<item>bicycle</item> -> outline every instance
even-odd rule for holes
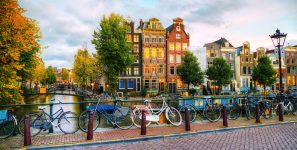
[[[175,108],[168,105],[165,99],[165,97],[162,97],[162,104],[161,108],[152,108],[151,104],[151,100],[144,100],[145,105],[136,105],[136,106],[133,110],[132,117],[131,117],[133,122],[136,127],[141,127],[142,111],[145,111],[146,115],[146,126],[148,126],[152,123],[150,122],[158,122],[160,118],[160,115],[165,112],[165,116],[167,121],[169,121],[172,125],[177,126],[181,125],[182,121],[180,112]]]
[[[38,106],[38,109],[42,112],[34,113],[29,113],[30,123],[30,131],[31,136],[35,136],[39,134],[42,130],[44,131],[48,130],[53,127],[59,127],[62,132],[66,134],[74,133],[78,131],[77,122],[77,117],[76,113],[69,111],[64,112],[63,108],[62,107],[54,113],[51,115],[46,112],[45,113],[46,106]],[[24,135],[24,131],[25,123],[24,116],[20,121],[18,126],[20,134]],[[55,99],[52,99],[51,102],[53,102],[56,100],[61,104],[63,103],[59,100]],[[58,124],[54,123],[55,120],[58,120]]]
[[[10,110],[0,110],[0,139],[8,138],[10,136],[14,133],[16,129],[17,123],[16,117],[14,116]]]
[[[131,117],[131,112],[132,112],[130,107],[126,107],[117,105],[121,100],[114,100],[114,105],[104,105],[100,104],[100,98],[97,103],[97,105],[93,106],[91,106],[86,110],[82,112],[79,116],[78,123],[79,127],[82,131],[87,132],[88,125],[89,119],[89,114],[90,112],[94,112],[93,129],[94,132],[98,127],[100,123],[101,118],[103,117],[110,123],[115,127],[117,127],[124,130],[130,128],[134,125],[133,124]]]
[[[295,107],[294,108],[294,104],[290,101],[292,101],[292,98],[290,99],[286,97],[285,97],[284,101],[280,103],[282,103],[282,109],[284,113],[289,114],[297,115],[297,111]],[[279,115],[279,103],[276,103],[274,106],[273,111],[274,109],[273,114],[275,114]]]
[[[259,101],[259,98],[250,97],[246,96],[245,99],[245,104],[244,104],[246,116],[248,120],[253,119],[255,118],[256,114],[256,106],[259,102],[260,111],[259,109],[260,116],[261,114],[264,119],[268,119],[272,117],[271,105],[269,104],[268,100],[264,99]]]

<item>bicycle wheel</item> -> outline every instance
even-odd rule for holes
[[[78,121],[78,125],[79,127],[82,131],[87,132],[89,119],[89,113],[92,111],[94,112],[93,129],[94,132],[98,127],[100,123],[100,118],[101,118],[98,112],[97,111],[90,110],[86,110],[82,112],[79,116]]]
[[[142,109],[143,109],[147,110],[145,111],[146,116],[150,116],[152,115],[151,111],[148,110],[149,109],[141,108],[134,108],[132,111],[131,116],[132,114],[132,120],[135,126],[139,128],[141,127],[142,117]],[[146,120],[146,127],[148,127],[151,123],[151,121]]]
[[[264,119],[268,119],[272,117],[271,114],[272,116],[271,109],[268,107],[264,108],[262,111],[262,115]]]
[[[185,106],[181,106],[179,110],[180,113],[182,118],[182,122],[185,122],[185,110],[187,107],[189,114],[189,118],[190,122],[194,122],[196,119],[196,110],[194,106],[190,105],[183,105]]]
[[[114,118],[113,119],[116,126],[121,129],[128,129],[132,127],[133,126],[132,115],[132,110],[128,107],[122,107],[118,108],[114,111],[113,116]]]
[[[39,134],[41,131],[43,127],[46,122],[44,121],[46,121],[41,115],[35,114],[31,114],[29,115],[30,125],[30,132],[31,136],[35,136]],[[18,131],[19,129],[20,134],[24,135],[25,122],[24,117],[19,121],[18,127]]]
[[[238,105],[234,106],[235,105],[231,106],[231,107],[228,113],[228,119],[232,120],[236,120],[239,116],[240,112],[239,114],[240,110],[239,112],[239,106]]]
[[[17,124],[17,122],[15,118],[12,114],[8,113],[8,117],[6,121],[4,121],[0,122],[0,139],[3,139],[8,137],[13,134],[16,128]]]
[[[256,111],[256,107],[254,107],[250,105],[246,105],[246,111],[245,109],[247,119],[250,120],[250,119],[254,119],[256,114],[255,115]]]
[[[211,122],[215,122],[219,120],[221,116],[221,111],[220,107],[213,105],[215,106],[206,105],[205,109],[204,110],[204,116]]]
[[[68,112],[63,113],[60,117],[58,121],[58,125],[61,131],[66,134],[69,134],[77,132],[79,128],[78,125],[78,117],[76,113],[68,111]]]
[[[177,126],[181,125],[182,121],[182,118],[180,113],[177,109],[173,107],[170,107],[166,109],[165,114],[166,118],[172,125]]]

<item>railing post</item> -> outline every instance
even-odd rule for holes
[[[256,105],[256,114],[255,119],[256,117],[256,123],[260,123],[260,107],[258,102]]]
[[[141,135],[146,135],[146,119],[145,110],[142,110],[142,115],[141,128]]]
[[[87,135],[87,140],[93,140],[93,127],[94,113],[93,111],[90,111],[89,116],[88,126]]]
[[[50,116],[53,116],[53,106],[54,106],[53,102],[50,102]],[[49,133],[53,133],[53,127],[52,125],[49,129]]]
[[[283,113],[284,115],[283,108],[283,104],[281,101],[279,104],[279,109],[278,107],[279,111],[279,121],[284,121],[284,118]]]
[[[185,107],[185,129],[186,131],[190,131],[191,130],[190,125],[189,112],[187,107]]]
[[[223,126],[228,127],[227,114],[226,106],[223,106],[222,112],[223,118]]]
[[[28,115],[25,115],[24,122],[25,123],[24,130],[24,146],[26,146],[31,145],[31,141],[30,128],[30,119]]]

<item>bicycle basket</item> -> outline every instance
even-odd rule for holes
[[[8,121],[8,111],[6,110],[0,110],[0,124],[4,123]]]
[[[129,111],[129,107],[121,107],[116,110],[118,111],[115,111],[114,115],[115,117],[126,116],[127,115]]]

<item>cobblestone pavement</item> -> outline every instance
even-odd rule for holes
[[[161,140],[156,140],[140,142],[117,144],[93,147],[85,147],[81,148],[90,150],[94,149],[107,150],[115,150],[120,149],[127,150],[134,149],[147,150],[154,149],[171,150],[176,149],[180,150],[203,149],[201,150],[214,149],[224,149],[228,150],[233,149],[274,149],[293,150],[297,149],[297,124],[288,124],[286,125],[281,125],[259,128],[250,128],[239,130],[225,132],[221,132],[213,134],[206,134],[193,136],[189,136],[177,138],[169,138]],[[76,149],[81,149],[80,147]]]
[[[93,141],[86,141],[86,133],[81,132],[73,134],[42,134],[32,138],[32,146],[48,146],[57,145],[74,144],[78,143],[103,141],[114,140],[119,140],[133,138],[137,138],[146,137],[140,135],[140,128],[133,128],[128,130],[112,130],[99,132],[95,132],[94,135]],[[158,135],[167,135],[174,134],[185,133],[185,128],[183,125],[178,127],[170,126],[163,126],[147,127],[147,136]],[[280,123],[277,116],[272,117],[274,118],[268,119],[261,119],[261,123],[255,123],[255,119],[249,120],[245,118],[240,118],[236,120],[228,120],[229,127],[236,127],[253,125],[257,125],[273,123]],[[20,134],[16,136],[10,137],[6,139],[0,139],[0,149],[6,149],[23,148],[23,138]],[[222,119],[218,122],[211,123],[207,121],[200,122],[196,122],[191,125],[191,132],[195,132],[199,131],[210,130],[225,128],[222,123]],[[285,121],[297,121],[297,116],[285,116]],[[296,125],[294,130],[289,132],[297,133],[292,131],[297,131]],[[273,134],[273,136],[277,136],[280,134]],[[246,138],[249,139],[249,136]],[[236,144],[237,142],[233,143]]]

